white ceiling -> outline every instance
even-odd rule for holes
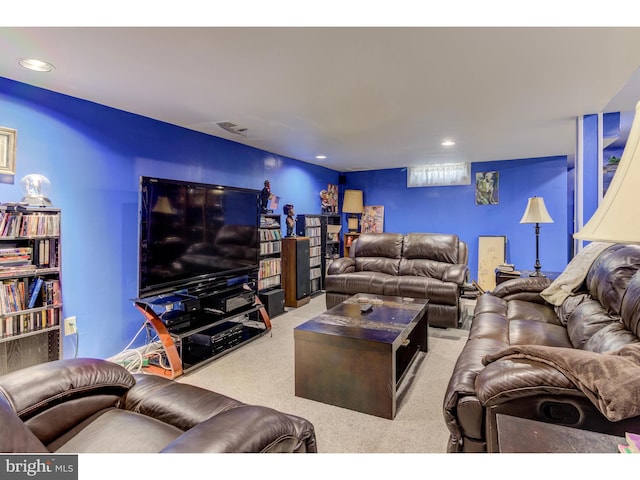
[[[340,171],[387,168],[454,161],[488,161],[574,154],[576,117],[583,114],[633,110],[640,97],[640,28],[604,27],[533,28],[445,27],[167,27],[42,27],[0,27],[0,76],[128,111]],[[53,63],[56,68],[52,73],[34,73],[16,64],[20,57],[33,57]],[[226,120],[246,129],[246,136],[226,132],[216,124]],[[439,144],[445,139],[454,139],[458,144],[447,149]],[[329,157],[321,162],[313,158],[320,153]]]

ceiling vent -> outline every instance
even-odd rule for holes
[[[244,136],[247,137],[247,128],[241,127],[233,123],[228,121],[218,122],[217,121],[217,125],[221,128],[233,134]]]

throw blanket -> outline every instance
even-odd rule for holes
[[[611,243],[597,242],[592,242],[580,251],[569,263],[563,272],[544,290],[539,294],[549,303],[556,306],[560,306],[566,298],[572,295],[573,291],[581,285],[585,278],[589,269],[593,262],[603,250],[612,245]]]
[[[562,373],[578,387],[603,415],[613,422],[640,415],[640,343],[627,345],[616,351],[605,353],[598,353],[568,348],[528,345],[513,346],[496,353],[485,356],[482,362],[486,365],[500,359],[526,359],[548,364]]]

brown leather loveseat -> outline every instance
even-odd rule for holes
[[[105,360],[91,359],[67,359],[37,365],[0,376],[0,453],[159,453],[288,452],[295,453],[316,452],[314,426],[305,419],[260,406],[247,405],[228,397],[197,387],[172,381],[164,377],[130,373],[122,366]]]
[[[464,285],[469,276],[467,244],[452,234],[420,233],[401,234],[397,233],[366,233],[359,236],[350,249],[349,256],[337,259],[330,265],[325,279],[326,305],[328,309],[357,293],[429,299],[428,310],[429,325],[433,326],[458,328],[460,321],[460,298]]]
[[[499,452],[496,415],[503,414],[621,436],[627,431],[640,432],[640,263],[640,245],[631,245],[592,243],[579,253],[553,283],[548,278],[534,277],[508,280],[478,298],[467,342],[456,363],[444,399],[444,417],[450,432],[449,452]]]

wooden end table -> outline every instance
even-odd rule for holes
[[[496,417],[499,453],[618,453],[618,444],[626,444],[626,440],[621,437],[559,425],[546,423],[497,413]]]

